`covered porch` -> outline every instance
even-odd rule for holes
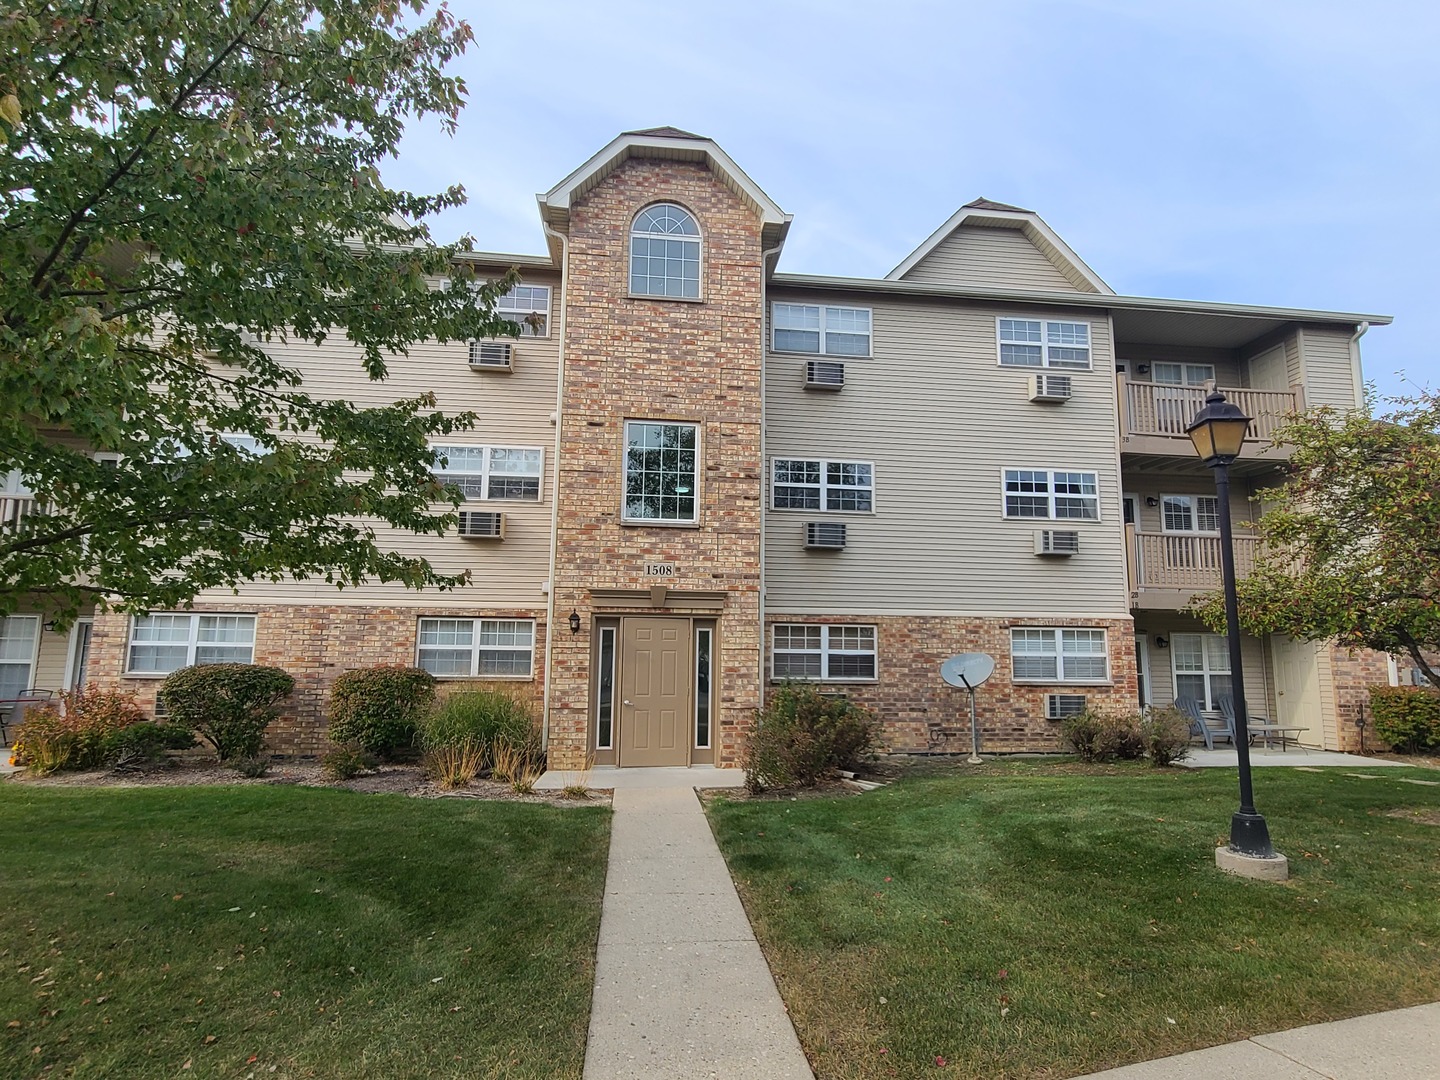
[[[93,617],[85,615],[62,633],[44,613],[22,612],[0,618],[0,726],[0,745],[10,746],[21,712],[35,701],[53,698],[61,692],[81,688],[85,683],[88,666]]]

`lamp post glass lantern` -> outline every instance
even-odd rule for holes
[[[1228,476],[1228,465],[1238,457],[1246,438],[1251,419],[1216,390],[1211,391],[1204,406],[1186,429],[1202,462],[1213,470],[1217,494],[1223,586],[1234,717],[1232,741],[1236,749],[1240,791],[1240,807],[1232,817],[1229,849],[1241,855],[1267,859],[1277,857],[1263,816],[1255,809],[1252,789],[1248,732],[1248,711],[1244,689]]]

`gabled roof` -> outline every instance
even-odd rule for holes
[[[900,280],[957,229],[964,225],[1018,230],[1023,233],[1047,259],[1081,291],[1111,295],[1113,291],[1035,212],[982,198],[963,206],[892,271],[886,276],[886,280]]]
[[[777,248],[784,240],[792,219],[759,186],[754,183],[714,141],[675,128],[664,127],[622,134],[588,160],[549,191],[537,196],[542,219],[552,230],[563,233],[568,230],[571,206],[631,157],[702,162],[761,219],[761,238],[765,249]],[[559,246],[552,240],[552,249]]]

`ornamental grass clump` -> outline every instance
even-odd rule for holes
[[[754,794],[769,788],[810,787],[835,774],[841,768],[858,765],[873,752],[878,736],[878,725],[871,712],[841,696],[821,694],[812,687],[801,684],[786,684],[774,692],[764,709],[759,710],[742,759],[747,788]]]
[[[384,665],[346,671],[337,678],[332,686],[329,705],[329,739],[338,744],[354,743],[370,753],[387,760],[410,750],[415,745],[418,723],[428,713],[435,699],[435,680],[433,675],[421,669],[395,665]]]
[[[294,690],[294,679],[282,669],[257,665],[224,663],[191,666],[167,675],[160,692],[171,723],[193,730],[212,745],[221,761],[258,758],[262,750],[266,730],[279,713],[278,704]]]

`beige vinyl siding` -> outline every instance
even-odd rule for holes
[[[1115,386],[1108,320],[1102,311],[1080,313],[878,299],[868,304],[873,310],[873,357],[845,359],[847,384],[839,393],[803,390],[805,356],[771,353],[767,358],[765,515],[766,605],[769,614],[861,614],[1128,615],[1115,419]],[[1092,337],[1092,370],[1055,372],[1072,376],[1074,397],[1061,405],[1028,401],[1030,369],[999,367],[996,318],[1000,315],[1088,322]],[[875,513],[770,510],[770,461],[777,457],[874,462]],[[1076,470],[1097,473],[1101,521],[1008,519],[1003,516],[1002,471],[1007,468]],[[845,522],[850,528],[845,552],[805,551],[804,525],[811,521]],[[1035,556],[1034,532],[1046,528],[1079,531],[1082,553],[1067,559]],[[776,301],[860,305],[864,299],[776,290]]]
[[[473,429],[435,440],[450,444],[533,447],[545,450],[540,502],[513,500],[468,501],[463,509],[504,512],[507,532],[504,541],[464,539],[454,534],[422,537],[376,524],[377,542],[383,547],[426,558],[441,573],[452,574],[469,569],[473,579],[468,586],[444,593],[377,584],[339,591],[321,581],[255,582],[240,586],[241,599],[268,602],[324,600],[328,603],[370,604],[532,606],[544,603],[543,583],[548,579],[552,501],[555,489],[555,428],[550,419],[556,408],[559,281],[534,276],[527,284],[549,284],[552,291],[548,338],[521,338],[513,342],[513,371],[470,370],[468,344],[424,342],[411,347],[408,355],[389,358],[389,378],[377,384],[366,379],[360,366],[360,349],[338,337],[318,346],[292,344],[272,347],[277,355],[303,372],[305,392],[324,398],[344,398],[363,406],[379,405],[433,391],[439,410],[452,414],[471,410],[480,416]],[[235,603],[235,595],[226,589],[202,593],[196,602]]]
[[[1134,496],[1137,503],[1137,526],[1141,532],[1158,533],[1164,531],[1162,509],[1159,500],[1166,495],[1215,495],[1214,479],[1208,473],[1191,475],[1181,473],[1164,475],[1146,474],[1128,474],[1124,476],[1124,494]],[[1250,500],[1250,491],[1243,478],[1232,478],[1230,500],[1232,522],[1237,537],[1252,536],[1256,533],[1248,526],[1259,518],[1259,506]],[[1152,508],[1146,504],[1147,497],[1155,498],[1158,504]]]
[[[1078,291],[1076,286],[1021,230],[962,224],[902,277],[907,281],[1050,291]]]
[[[1340,408],[1356,408],[1362,403],[1362,388],[1356,386],[1353,360],[1350,347],[1353,330],[1305,326],[1299,333],[1304,365],[1306,402],[1309,407],[1328,405]]]
[[[1326,643],[1317,647],[1316,663],[1321,723],[1322,747],[1338,749],[1341,745],[1336,700],[1336,691],[1332,649]]]
[[[1292,385],[1304,383],[1304,369],[1299,330],[1287,335],[1284,340],[1287,373]]]
[[[1127,344],[1117,348],[1117,360],[1129,362],[1128,379],[1135,382],[1152,382],[1154,363],[1207,364],[1214,366],[1217,384],[1222,388],[1242,386],[1241,364],[1232,350],[1206,347]],[[1145,373],[1137,370],[1141,365],[1153,368]]]
[[[1174,633],[1209,633],[1209,629],[1196,620],[1172,612],[1144,611],[1136,613],[1136,634],[1145,637],[1151,676],[1151,701],[1163,705],[1172,703],[1174,698],[1173,648],[1160,649],[1156,644],[1156,637],[1164,637],[1168,643]],[[1258,714],[1273,719],[1275,715],[1275,686],[1268,644],[1265,639],[1242,634],[1241,645],[1245,692],[1248,703]]]
[[[35,687],[59,691],[65,688],[64,678],[66,670],[70,640],[69,633],[58,633],[44,630],[42,621],[42,627],[38,659],[32,674],[31,684]]]

